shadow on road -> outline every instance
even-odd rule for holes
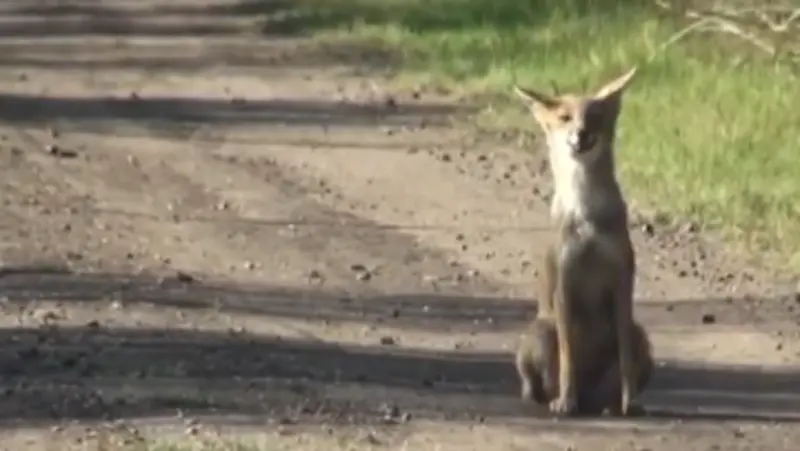
[[[173,97],[135,98],[57,97],[31,96],[16,94],[0,94],[0,120],[11,123],[31,123],[46,122],[63,119],[78,123],[85,122],[102,123],[122,120],[142,123],[181,124],[192,125],[215,124],[219,125],[246,124],[319,125],[340,125],[374,127],[378,125],[419,126],[424,117],[427,125],[444,124],[448,115],[460,111],[460,107],[449,104],[391,104],[359,103],[318,100],[284,100],[280,99],[239,101],[228,99],[213,98],[205,99]]]
[[[517,401],[515,375],[507,355],[394,349],[387,347],[349,346],[263,337],[184,330],[108,329],[99,326],[80,328],[17,328],[0,330],[3,397],[0,414],[4,420],[47,421],[61,419],[105,419],[173,415],[179,410],[188,415],[233,415],[253,421],[330,422],[385,422],[387,412],[410,413],[413,417],[458,420],[492,419],[513,416],[545,416],[541,411]],[[730,367],[690,367],[677,363],[660,370],[645,402],[657,419],[714,420],[793,421],[800,417],[797,374],[774,374],[764,368]]]
[[[519,331],[536,313],[536,300],[523,298],[465,296],[427,293],[401,293],[351,296],[344,292],[235,283],[196,279],[186,282],[186,274],[166,276],[101,273],[76,273],[54,266],[48,269],[20,267],[0,269],[0,295],[7,303],[22,307],[33,301],[56,299],[63,302],[107,302],[111,299],[123,301],[127,305],[143,304],[150,306],[183,310],[204,310],[276,319],[340,322],[363,324],[383,324],[401,329],[439,332],[452,331],[470,332]],[[660,326],[685,327],[700,324],[703,315],[714,315],[716,327],[747,325],[748,317],[738,316],[729,299],[690,300],[639,300],[636,307],[636,316],[646,324],[656,323]]]
[[[465,351],[438,351],[387,346],[358,346],[251,334],[243,331],[217,332],[199,330],[111,327],[96,322],[80,327],[49,325],[0,329],[0,372],[5,389],[0,418],[39,421],[69,418],[110,418],[175,414],[176,409],[196,415],[241,415],[289,421],[364,422],[384,421],[387,404],[416,417],[452,419],[485,419],[518,416],[540,416],[544,413],[516,400],[517,382],[509,354]],[[70,301],[96,301],[120,296],[134,309],[136,300],[161,307],[196,308],[213,299],[235,304],[226,308],[249,308],[248,313],[262,315],[265,321],[289,317],[324,318],[335,322],[349,319],[396,321],[399,327],[428,327],[441,331],[455,327],[481,329],[487,315],[496,319],[488,328],[508,330],[518,326],[526,305],[522,300],[496,300],[426,296],[387,296],[357,301],[284,290],[224,288],[220,286],[189,286],[178,281],[102,275],[71,275],[54,270],[45,275],[9,269],[0,281],[0,290],[7,314],[35,299],[58,299],[68,308]],[[704,365],[666,361],[644,398],[655,419],[789,421],[800,418],[799,375],[761,367]],[[400,305],[406,305],[399,316],[391,312]]]
[[[612,17],[623,11],[655,9],[652,3],[642,0],[573,0],[566,4],[559,0],[539,0],[533,3],[514,0],[435,0],[431,1],[411,0],[396,1],[354,0],[317,1],[299,0],[253,0],[160,3],[148,2],[90,5],[32,4],[18,0],[5,2],[0,9],[9,20],[9,24],[0,28],[0,36],[63,36],[79,34],[142,35],[220,34],[229,31],[218,27],[187,27],[186,22],[203,18],[224,19],[239,17],[259,17],[262,21],[262,32],[266,34],[304,34],[321,29],[347,28],[359,24],[371,26],[393,26],[418,33],[493,28],[510,28],[546,24],[555,16],[568,19],[587,16]],[[50,25],[40,28],[13,24],[24,18],[37,19]],[[159,27],[159,20],[173,17],[181,19],[182,27]],[[78,26],[70,26],[74,20]]]
[[[296,69],[323,71],[332,67],[350,67],[352,72],[362,73],[389,70],[397,63],[397,56],[386,50],[369,44],[352,42],[305,42],[294,39],[282,39],[256,40],[243,38],[231,39],[222,38],[205,40],[201,45],[181,39],[160,38],[134,39],[124,45],[103,39],[85,42],[82,38],[42,41],[27,37],[4,40],[0,36],[0,50],[5,55],[0,61],[0,66],[8,69],[43,70],[145,71],[151,75],[165,74],[191,74],[203,69],[254,72],[262,75]]]
[[[106,2],[102,5],[82,3],[46,3],[40,4],[11,0],[0,5],[0,37],[13,38],[27,37],[34,38],[85,36],[136,36],[159,37],[216,36],[240,34],[243,27],[230,19],[243,18],[247,19],[262,15],[267,16],[276,12],[290,10],[298,1],[278,0],[236,2],[232,1],[222,2],[209,1],[192,3],[184,2],[155,3],[151,2]]]

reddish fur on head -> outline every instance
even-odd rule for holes
[[[637,70],[635,67],[626,73],[605,84],[592,95],[579,95],[573,94],[555,95],[547,94],[537,90],[515,86],[514,89],[517,95],[525,101],[537,122],[546,134],[549,149],[559,155],[568,155],[572,158],[583,160],[591,160],[597,148],[610,146],[618,114],[622,94],[635,76]]]

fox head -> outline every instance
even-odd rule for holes
[[[596,161],[601,154],[608,153],[613,143],[617,119],[619,115],[622,95],[634,77],[637,70],[635,66],[629,71],[604,85],[593,94],[578,95],[574,94],[547,94],[537,90],[514,86],[515,92],[528,106],[536,121],[545,133],[551,159],[556,160],[569,159],[586,165]]]

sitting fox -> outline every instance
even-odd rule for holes
[[[622,96],[636,72],[635,68],[605,85],[591,95],[550,95],[535,90],[515,87],[516,92],[527,104],[546,137],[549,162],[555,186],[551,209],[553,223],[552,238],[545,253],[541,299],[538,315],[523,335],[516,357],[516,366],[522,383],[521,396],[547,405],[554,414],[599,413],[605,410],[624,415],[632,414],[632,398],[648,384],[653,368],[651,344],[645,330],[633,319],[633,296],[635,272],[635,256],[628,229],[627,206],[616,178],[613,149]]]

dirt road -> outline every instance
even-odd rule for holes
[[[245,437],[268,444],[262,449],[577,450],[693,450],[796,449],[800,440],[799,305],[792,284],[741,263],[689,227],[632,225],[639,262],[636,315],[652,330],[660,368],[643,401],[651,416],[633,420],[553,420],[516,400],[517,383],[509,356],[518,332],[532,312],[539,234],[546,223],[548,180],[541,158],[448,124],[449,118],[470,113],[466,105],[443,102],[429,93],[391,92],[371,67],[374,60],[351,49],[313,47],[301,38],[257,36],[252,18],[207,4],[172,2],[169,13],[151,14],[152,4],[107,1],[91,8],[80,2],[4,3],[1,8],[0,176],[2,260],[2,395],[0,449],[96,449],[96,441],[142,434],[150,439],[175,435]]]

